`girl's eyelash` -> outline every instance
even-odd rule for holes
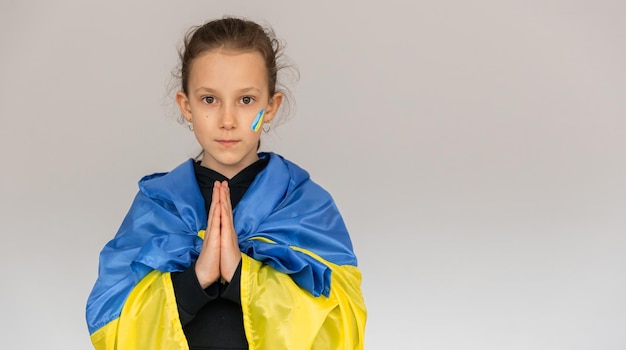
[[[215,101],[215,97],[213,96],[202,96],[201,99],[203,102],[208,103],[213,103]],[[212,101],[210,102],[206,100],[208,99],[212,99]]]
[[[211,103],[215,102],[216,98],[213,96],[202,96],[200,100],[206,103]],[[256,101],[256,98],[252,96],[242,96],[239,100],[241,101],[245,99],[249,99],[251,103],[252,102]],[[211,99],[211,102],[210,102],[206,100]]]

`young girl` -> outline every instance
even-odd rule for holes
[[[195,28],[186,36],[181,57],[181,90],[176,95],[176,102],[203,150],[201,161],[187,160],[170,172],[145,176],[139,182],[139,191],[117,234],[101,251],[98,278],[88,299],[86,314],[91,340],[96,349],[363,349],[366,311],[360,287],[361,277],[346,227],[331,196],[311,179],[306,171],[275,153],[258,153],[261,131],[268,130],[282,103],[283,95],[277,89],[277,61],[281,48],[271,31],[251,21],[235,18],[222,18]]]

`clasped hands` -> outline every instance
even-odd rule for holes
[[[221,182],[215,181],[212,195],[212,199],[208,215],[208,221],[203,244],[198,258],[195,265],[195,273],[202,288],[206,288],[213,283],[222,277],[225,281],[230,282],[241,260],[241,254],[238,244],[238,238],[234,228],[230,190],[226,181]]]

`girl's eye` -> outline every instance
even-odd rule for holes
[[[245,96],[241,98],[240,102],[245,105],[251,104],[254,100],[254,98],[250,96]]]
[[[201,98],[204,103],[211,104],[215,103],[215,98],[212,96],[205,96]]]

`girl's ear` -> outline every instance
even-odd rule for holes
[[[276,92],[271,98],[265,111],[264,121],[269,122],[275,117],[278,110],[283,100],[283,94],[279,92]]]
[[[183,91],[178,91],[176,94],[176,101],[183,116],[188,122],[192,122],[192,115],[189,100],[186,95]]]

